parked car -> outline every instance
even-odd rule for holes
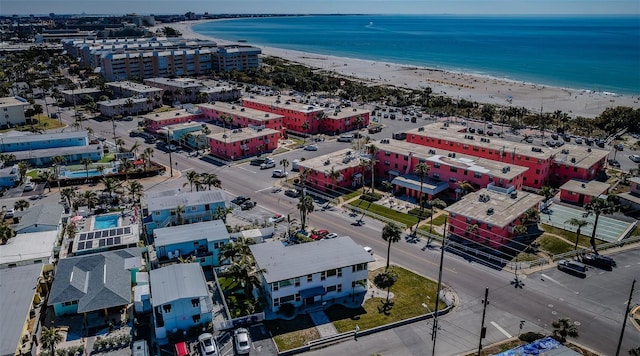
[[[350,142],[354,139],[354,135],[350,134],[342,134],[344,135],[340,135],[337,140],[339,142]]]
[[[372,126],[368,128],[368,132],[371,134],[374,134],[382,131],[383,127],[378,125],[374,126]]]
[[[24,185],[23,190],[24,192],[33,191],[35,188],[35,183],[29,182]]]
[[[585,264],[577,261],[571,260],[560,260],[558,263],[557,268],[562,271],[571,274],[584,278],[586,277],[587,268]]]
[[[275,167],[276,165],[275,161],[272,160],[268,160],[266,161],[260,165],[260,169],[267,169]]]
[[[231,203],[238,205],[240,205],[244,203],[245,202],[250,200],[251,199],[243,196],[239,196],[230,201],[232,202]]]
[[[284,192],[285,195],[290,197],[295,198],[299,197],[300,193],[296,190],[292,189],[289,189]]]
[[[330,239],[335,238],[339,236],[337,233],[330,233],[326,235],[325,238],[326,239]]]
[[[632,161],[638,163],[640,163],[640,155],[630,155],[629,158]]]
[[[583,255],[581,259],[582,263],[603,269],[610,271],[616,266],[616,262],[611,257],[602,255],[598,255],[591,253]]]
[[[248,200],[250,201],[243,202],[241,206],[241,210],[249,210],[256,206],[257,204],[256,202],[252,201]]]
[[[234,331],[235,347],[237,354],[249,354],[251,346],[251,344],[248,330],[244,328],[239,328]]]
[[[285,220],[285,217],[281,214],[275,214],[275,215],[270,218],[269,217],[269,222],[272,223],[277,223],[281,222]]]
[[[316,151],[318,150],[318,146],[316,145],[308,145],[304,147],[304,150],[307,151]]]
[[[329,231],[324,229],[320,229],[322,230],[317,230],[316,233],[317,235],[325,237],[323,236],[325,236],[329,234]]]
[[[364,250],[371,255],[375,254],[373,253],[373,249],[371,247],[367,246],[366,247],[365,245]]]
[[[274,169],[272,173],[272,177],[277,178],[283,178],[288,176],[288,172],[286,172],[280,169]]]
[[[615,149],[619,151],[623,151],[624,150],[624,146],[620,143],[619,143],[615,145]]]
[[[5,212],[4,217],[7,218],[11,218],[13,217],[15,212],[13,208],[8,208]]]
[[[198,338],[198,343],[201,355],[204,356],[215,356],[219,355],[218,347],[215,340],[212,334],[208,333],[203,333]]]
[[[310,239],[318,241],[319,240],[321,240],[325,237],[315,234],[313,234],[309,236]]]
[[[616,160],[610,159],[609,161],[608,159],[608,164],[613,167],[618,168],[622,167],[621,166],[620,163]]]
[[[266,157],[261,157],[253,159],[250,161],[250,165],[255,166],[260,166],[268,160],[272,160],[270,158]]]

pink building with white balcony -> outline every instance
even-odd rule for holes
[[[299,162],[300,171],[307,169],[311,171],[305,183],[308,186],[322,191],[333,190],[337,188],[344,188],[353,189],[363,185],[366,172],[366,168],[361,166],[361,162],[369,159],[369,155],[363,155],[352,149],[343,149],[331,153],[302,161]],[[331,171],[339,173],[336,177],[332,177]]]
[[[514,231],[516,225],[525,225],[525,213],[530,209],[537,210],[544,197],[532,193],[528,193],[512,189],[496,189],[491,185],[490,187],[464,196],[462,200],[444,209],[449,213],[448,232],[460,238],[478,243],[494,248],[502,248],[512,240],[517,235]]]
[[[527,187],[540,188],[547,183],[561,184],[573,178],[588,180],[594,179],[604,168],[608,151],[580,145],[567,144],[561,147],[542,147],[526,143],[509,141],[500,138],[468,133],[465,126],[448,123],[437,122],[419,128],[408,130],[406,134],[406,141],[438,149],[444,149],[452,152],[465,154],[491,160],[529,168],[523,179],[523,185]]]
[[[250,127],[262,127],[282,131],[284,124],[284,116],[265,111],[258,110],[241,106],[236,104],[231,104],[223,102],[216,102],[212,104],[198,104],[197,106],[202,113],[203,117],[210,121],[216,121],[222,126],[239,128]]]
[[[192,122],[195,121],[208,121],[198,112],[192,112],[185,109],[178,110],[147,114],[142,116],[145,129],[150,132],[157,134],[162,128],[166,126]]]
[[[322,120],[320,126],[321,132],[338,135],[338,134],[350,131],[357,130],[367,127],[369,125],[370,117],[370,111],[356,108],[346,107],[348,108],[341,108],[331,109],[331,111],[325,112],[326,118]]]
[[[417,165],[421,162],[427,163],[429,170],[423,180],[422,191],[429,200],[435,195],[442,193],[456,198],[460,197],[459,185],[462,181],[470,184],[476,189],[484,188],[491,184],[496,187],[522,189],[523,181],[528,168],[468,155],[461,154],[446,150],[432,148],[397,140],[385,141],[377,146],[379,150],[375,158],[380,162],[376,165],[376,176],[389,180],[394,186],[396,192],[402,190],[405,195],[419,199],[420,185],[420,177],[414,172]]]
[[[227,130],[222,133],[217,133],[208,135],[210,151],[211,155],[225,159],[235,160],[257,155],[267,152],[271,152],[278,147],[278,142],[282,136],[281,132],[276,130],[265,128],[266,129],[240,128],[239,129]]]
[[[320,118],[324,113],[324,108],[317,106],[306,104],[296,102],[294,98],[287,98],[280,96],[270,96],[250,95],[252,96],[242,98],[244,108],[250,108],[283,116],[283,123],[286,130],[299,133],[308,134],[316,134],[321,132],[321,122]]]

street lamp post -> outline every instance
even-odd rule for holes
[[[166,134],[167,142],[167,146],[166,146],[169,152],[169,161],[170,173],[170,177],[173,177],[173,172],[172,155],[172,151],[170,145],[169,135],[169,131],[167,129]]]

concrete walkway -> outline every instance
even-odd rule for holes
[[[319,333],[321,338],[332,336],[338,334],[338,332],[327,316],[321,309],[320,311],[313,312],[309,314],[315,326]]]

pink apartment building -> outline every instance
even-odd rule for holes
[[[216,133],[208,135],[210,151],[211,155],[225,159],[234,160],[256,155],[267,152],[271,152],[278,147],[278,142],[282,136],[280,131],[266,128],[238,128],[240,129],[228,130],[222,133]]]
[[[464,196],[461,200],[445,209],[449,214],[449,232],[461,238],[473,241],[494,248],[502,248],[512,240],[516,235],[513,230],[515,226],[524,224],[525,213],[530,209],[537,209],[543,197],[532,193],[528,193],[512,189],[496,191],[491,187]]]
[[[198,104],[197,106],[200,110],[204,118],[208,121],[216,121],[223,125],[230,127],[242,128],[247,127],[262,127],[282,131],[284,123],[284,116],[265,111],[258,110],[241,106],[236,104],[231,104],[223,102],[216,102],[212,104]],[[231,121],[224,122],[223,117]]]
[[[467,133],[465,126],[447,123],[438,122],[407,131],[407,142],[469,155],[528,168],[523,180],[523,185],[527,187],[539,188],[548,183],[561,184],[573,178],[588,180],[595,178],[604,168],[608,151],[577,145],[567,144],[559,148],[541,147],[525,143],[508,141],[499,138]]]
[[[184,109],[169,111],[148,114],[142,116],[145,129],[150,132],[157,134],[163,127],[176,124],[187,123],[194,121],[208,121],[199,113],[194,113]]]
[[[323,191],[334,190],[338,187],[352,189],[362,186],[366,172],[365,168],[360,165],[361,161],[370,159],[368,155],[363,155],[351,149],[344,149],[327,154],[299,162],[300,170],[308,169],[312,172],[308,177],[305,184],[310,187]],[[339,172],[339,176],[334,178],[329,172]]]
[[[268,96],[250,95],[252,96],[242,98],[244,107],[275,113],[284,117],[284,125],[287,131],[306,134],[315,134],[319,133],[338,134],[366,127],[369,123],[370,111],[354,108],[330,109],[326,109],[322,107],[309,104],[298,103],[295,98],[286,96],[280,96],[274,97]]]
[[[608,193],[610,186],[606,183],[593,180],[594,181],[584,181],[575,179],[571,179],[560,187],[560,199],[563,201],[582,206],[586,205],[592,200],[601,195],[605,195]]]

